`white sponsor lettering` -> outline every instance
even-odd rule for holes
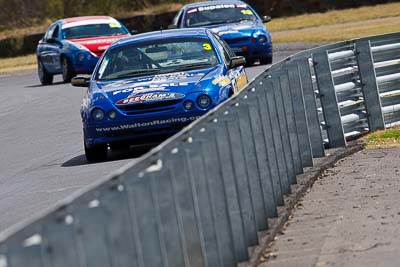
[[[106,132],[115,131],[126,130],[144,127],[154,126],[166,124],[181,123],[187,123],[195,120],[199,118],[201,116],[192,116],[190,117],[183,117],[173,118],[161,120],[156,120],[148,122],[141,122],[130,124],[124,124],[116,126],[95,128],[96,132]]]

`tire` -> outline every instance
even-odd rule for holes
[[[263,65],[268,64],[272,64],[272,56],[266,56],[268,57],[264,57],[260,58],[260,64]]]
[[[62,69],[62,78],[64,83],[69,83],[71,80],[75,75],[72,65],[69,59],[65,56],[64,55],[61,59]]]
[[[84,146],[86,159],[90,162],[98,162],[107,160],[107,155],[108,149],[107,144],[96,145],[96,146],[91,147],[87,147],[86,142],[84,142]]]
[[[42,62],[38,59],[38,76],[41,84],[44,85],[51,85],[53,82],[53,75],[48,73],[45,68]]]
[[[254,65],[255,60],[252,58],[246,58],[246,66],[248,67]]]

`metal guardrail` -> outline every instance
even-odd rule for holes
[[[138,266],[143,267],[174,266],[233,266],[249,257],[247,248],[258,244],[258,231],[268,229],[267,219],[277,216],[277,207],[283,204],[283,196],[290,193],[290,185],[296,182],[296,175],[303,172],[303,167],[313,166],[313,158],[325,156],[324,146],[337,147],[346,145],[346,138],[372,130],[381,129],[400,121],[400,70],[399,66],[400,34],[396,33],[349,41],[305,51],[272,66],[253,80],[244,90],[144,156],[138,161],[64,201],[28,224],[19,225],[0,235],[0,267],[51,266]]]

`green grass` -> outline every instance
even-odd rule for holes
[[[370,134],[365,137],[364,139],[366,143],[366,147],[369,148],[387,147],[398,146],[400,145],[400,130],[399,126],[394,128],[385,130],[386,131],[378,131]]]
[[[310,28],[297,31],[283,32],[272,32],[273,42],[277,43],[288,42],[335,42],[373,35],[378,35],[393,32],[398,32],[400,28],[400,17],[395,17],[372,23],[368,23],[368,21],[364,21],[356,24],[346,25],[337,24],[329,26],[329,29],[325,28]]]
[[[37,67],[36,55],[34,54],[30,54],[32,55],[23,56],[12,58],[0,58],[0,74],[10,73],[15,72],[28,71],[35,70]]]
[[[384,4],[373,6],[364,7],[341,10],[335,10],[322,13],[316,13],[290,17],[273,19],[270,23],[267,24],[268,29],[273,32],[278,31],[300,29],[311,27],[329,25],[350,22],[362,21],[374,19],[400,16],[400,3],[390,3],[388,4]]]

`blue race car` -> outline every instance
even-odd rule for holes
[[[97,62],[102,54],[108,47],[113,42],[130,34],[124,26],[112,17],[104,16],[84,16],[82,17],[77,17],[62,19],[55,22],[51,25],[37,46],[38,76],[42,85],[47,85],[53,83],[53,76],[57,74],[62,74],[63,82],[68,82],[77,74],[91,74]]]
[[[231,1],[221,0],[219,1],[209,1],[189,4],[185,6],[178,12],[169,28],[180,28],[205,27],[220,35],[230,46],[237,55],[245,56],[248,64],[253,64],[258,58],[261,64],[272,64],[272,39],[270,34],[264,24],[272,19],[268,16],[260,17],[251,6],[241,1],[233,0]]]
[[[207,29],[200,28],[161,31],[141,34],[121,39],[110,46],[98,63],[91,78],[79,77],[72,79],[72,85],[88,87],[81,109],[83,128],[85,155],[88,161],[101,161],[107,158],[108,148],[115,149],[159,143],[179,131],[184,127],[243,88],[247,83],[247,77],[244,68],[245,58],[234,54],[226,43],[216,34]]]

